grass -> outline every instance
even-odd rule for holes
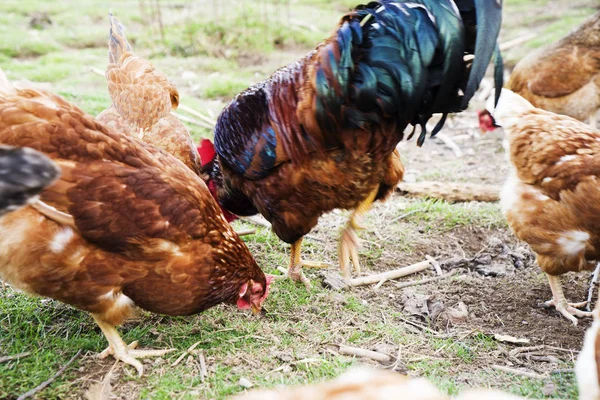
[[[427,377],[446,393],[453,395],[471,386],[494,386],[524,396],[541,397],[546,382],[497,373],[488,367],[503,349],[488,331],[475,331],[467,335],[460,328],[445,330],[435,326],[431,319],[415,319],[427,329],[444,332],[441,336],[403,322],[412,317],[400,307],[400,294],[389,288],[378,293],[369,289],[337,293],[321,287],[318,273],[306,271],[315,284],[311,291],[287,281],[276,282],[261,317],[250,316],[223,304],[196,316],[181,318],[163,317],[144,312],[118,329],[127,343],[139,339],[141,348],[174,348],[178,351],[145,365],[146,375],[139,380],[129,367],[118,369],[112,388],[116,395],[125,398],[171,399],[222,398],[242,391],[239,378],[249,379],[256,388],[317,382],[337,376],[360,361],[330,351],[332,345],[344,343],[395,354],[402,350],[398,368],[411,375]],[[174,1],[162,1],[163,37],[149,3],[129,1],[113,5],[112,11],[125,25],[135,52],[152,59],[156,66],[166,72],[180,90],[182,103],[214,117],[235,94],[305,53],[331,32],[341,14],[356,4],[354,0],[307,0],[290,2],[289,15],[286,3],[278,0],[241,2],[230,0],[200,6]],[[110,104],[104,78],[91,72],[90,66],[103,70],[106,64],[107,8],[95,2],[37,1],[9,1],[0,2],[0,64],[12,80],[26,79],[42,84],[95,116]],[[13,398],[47,380],[81,348],[82,354],[66,372],[40,394],[40,398],[81,398],[91,382],[99,381],[112,367],[112,360],[100,361],[93,357],[107,345],[101,333],[89,315],[55,301],[32,298],[8,289],[0,291],[0,356],[30,352],[28,357],[0,364],[0,398]],[[471,228],[486,232],[507,230],[497,203],[450,204],[431,200],[393,199],[367,216],[360,255],[366,271],[396,268],[430,253],[435,244]],[[505,39],[520,35],[523,29],[535,29],[541,34],[525,46],[511,51],[507,59],[516,60],[521,54],[558,38],[591,12],[592,2],[581,0],[565,9],[559,18],[544,12],[559,3],[551,0],[505,0]],[[337,238],[348,214],[331,212],[304,242],[303,257],[337,263]],[[267,229],[261,228],[246,241],[265,272],[277,273],[277,266],[287,266],[290,249]],[[202,381],[196,361],[184,361],[176,367],[169,366],[185,349],[197,342],[207,361],[209,376]],[[554,374],[549,380],[558,388],[553,397],[576,398],[577,390],[572,374]],[[447,170],[433,169],[420,178],[456,178],[460,166]],[[33,16],[46,13],[52,24],[30,27]],[[188,125],[195,139],[212,135],[209,130]],[[561,368],[572,368],[572,360],[565,360]],[[406,214],[392,225],[388,221]],[[235,227],[250,227],[241,221]]]

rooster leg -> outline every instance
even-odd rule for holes
[[[373,203],[379,190],[379,186],[376,186],[370,193],[367,198],[360,203],[351,216],[341,236],[339,248],[340,269],[347,280],[350,276],[350,271],[349,264],[351,260],[357,273],[361,270],[358,254],[358,250],[360,243],[356,230],[365,229],[359,224],[358,220],[369,210]]]
[[[137,358],[157,356],[161,356],[175,350],[176,349],[156,350],[134,350],[138,343],[137,340],[128,345],[122,340],[115,327],[101,319],[98,315],[92,314],[97,324],[98,324],[109,343],[109,347],[99,354],[99,358],[105,358],[110,355],[119,360],[136,368],[140,377],[143,375],[143,368],[142,364]]]
[[[576,308],[585,306],[588,302],[576,303],[568,303],[564,295],[560,279],[560,277],[547,274],[551,290],[553,295],[553,299],[546,302],[545,304],[549,306],[554,306],[558,312],[560,312],[563,316],[569,320],[575,325],[577,325],[577,319],[574,317],[588,317],[592,316],[592,312],[587,312],[579,310]]]
[[[297,282],[301,282],[305,285],[307,289],[311,289],[310,281],[306,278],[302,272],[302,267],[313,268],[326,268],[331,266],[331,264],[324,262],[307,261],[303,261],[301,257],[301,244],[303,239],[301,238],[293,243],[291,247],[290,265],[288,269],[288,276],[293,280]]]

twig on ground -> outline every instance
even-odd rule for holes
[[[529,32],[529,33],[522,35],[518,37],[499,44],[499,48],[501,51],[505,51],[511,48],[516,47],[528,41],[533,39],[538,36],[538,34],[534,32]]]
[[[0,357],[0,364],[14,360],[16,360],[27,357],[31,355],[31,352],[24,352],[18,354]]]
[[[214,126],[210,124],[203,121],[188,117],[173,111],[172,110],[170,114],[176,117],[182,121],[212,130]]]
[[[203,352],[200,352],[198,356],[199,361],[200,365],[200,374],[201,382],[204,382],[205,378],[208,377],[208,371],[206,365],[205,356],[204,358]]]
[[[383,281],[391,280],[395,279],[416,273],[424,270],[430,267],[431,265],[430,261],[426,260],[412,265],[389,271],[377,274],[351,279],[348,283],[349,286],[353,287],[371,284],[376,283]]]
[[[256,229],[243,229],[235,232],[240,236],[248,235],[256,233]]]
[[[57,379],[61,375],[63,374],[65,370],[69,367],[82,352],[81,348],[71,359],[56,372],[53,376],[36,387],[18,397],[17,400],[23,400],[32,397],[44,389]]]
[[[368,358],[376,361],[383,362],[390,362],[391,358],[389,355],[382,353],[365,349],[343,345],[338,345],[338,351],[340,354],[361,357]]]
[[[423,284],[445,279],[457,274],[460,270],[456,269],[445,274],[438,276],[423,279],[416,281],[403,282],[401,283],[396,284],[397,289],[398,288],[403,288],[420,285]]]
[[[217,122],[213,120],[209,117],[185,105],[181,104],[179,104],[178,109],[186,112],[213,126],[213,128],[216,123]]]
[[[405,218],[418,212],[422,211],[424,210],[419,209],[417,210],[413,210],[409,212],[402,214],[399,216],[395,218],[390,221],[390,224],[396,222]]]
[[[241,217],[240,219],[247,222],[251,223],[255,225],[264,227],[271,228],[271,224],[263,217],[258,215],[254,215],[254,216],[245,217]]]
[[[441,269],[440,263],[434,258],[432,256],[426,255],[426,259],[431,263],[435,270],[438,276],[439,275],[443,275],[443,271]]]
[[[95,67],[90,66],[89,68],[91,72],[92,72],[103,77],[105,77],[105,72]]]
[[[434,335],[443,336],[445,336],[440,334],[440,333],[425,326],[417,323],[415,322],[402,317],[399,317],[400,320],[419,329],[420,329]]]
[[[593,294],[594,287],[597,285],[600,272],[600,262],[598,262],[592,276],[591,283],[590,281],[588,292],[586,309],[587,311],[591,311],[591,307]]]
[[[440,139],[447,147],[451,149],[455,156],[455,157],[460,158],[464,155],[461,149],[451,137],[447,135],[442,133],[439,133],[434,137]]]
[[[171,367],[174,367],[178,365],[185,357],[185,356],[190,355],[193,350],[202,342],[200,341],[198,341],[191,346],[185,351],[181,354],[175,362],[171,364]]]
[[[500,371],[530,378],[535,379],[547,379],[547,376],[543,375],[533,372],[529,371],[525,371],[509,367],[497,365],[492,365],[492,368],[496,370]]]
[[[423,182],[400,182],[396,189],[402,194],[417,197],[435,198],[443,199],[449,202],[467,202],[472,201],[493,202],[498,201],[501,188],[495,185],[454,182],[421,181]]]

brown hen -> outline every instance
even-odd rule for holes
[[[531,53],[516,64],[507,83],[506,88],[522,96],[536,107],[559,114],[567,115],[582,121],[589,120],[592,127],[596,127],[596,114],[600,107],[600,10],[568,35],[558,41]],[[480,114],[480,125],[483,132],[493,124],[488,112],[484,111]]]
[[[498,107],[493,113],[495,119],[504,129],[509,146],[511,172],[501,194],[501,206],[510,226],[517,237],[527,242],[536,254],[538,264],[548,277],[554,299],[547,302],[573,323],[577,323],[575,316],[588,316],[592,314],[576,309],[586,303],[568,304],[562,290],[559,275],[567,272],[594,269],[592,261],[600,259],[600,132],[575,119],[536,108],[522,97],[504,88]]]
[[[174,85],[170,83],[165,75],[154,67],[151,62],[133,53],[131,46],[125,37],[123,25],[111,14],[110,18],[109,45],[109,63],[106,73],[109,93],[114,104],[102,112],[96,119],[119,132],[128,134],[171,154],[181,161],[195,172],[200,173],[199,159],[196,148],[187,128],[170,112],[176,109],[179,103],[179,94]]]
[[[244,244],[225,220],[205,185],[197,175],[170,155],[105,127],[73,105],[56,95],[31,89],[16,90],[5,86],[0,88],[0,142],[11,145],[31,147],[46,154],[61,168],[62,176],[41,193],[40,202],[0,217],[0,278],[29,293],[56,299],[91,313],[109,342],[109,347],[101,356],[111,355],[136,367],[142,374],[142,365],[135,357],[162,354],[166,351],[139,351],[123,342],[114,327],[132,313],[134,305],[153,312],[170,315],[187,315],[200,312],[222,302],[236,303],[241,308],[259,309],[268,292],[268,282]]]

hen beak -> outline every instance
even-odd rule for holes
[[[255,304],[251,304],[251,310],[253,314],[254,315],[259,314],[261,310],[261,307]]]

